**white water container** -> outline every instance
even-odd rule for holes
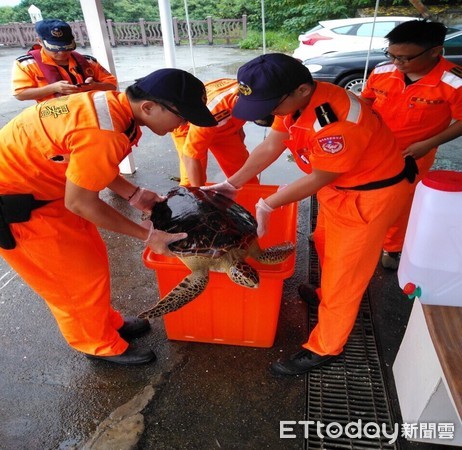
[[[430,171],[424,179],[417,185],[412,206],[398,272],[399,285],[411,298],[418,297],[423,304],[454,306],[462,306],[462,173],[451,171],[437,170]]]

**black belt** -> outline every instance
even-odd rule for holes
[[[36,200],[32,194],[12,194],[8,195],[0,195],[0,248],[7,249],[14,249],[16,245],[15,239],[10,229],[9,224],[12,223],[18,223],[30,220],[32,210],[36,209],[52,201],[50,200]]]
[[[410,156],[406,156],[404,169],[400,173],[393,177],[364,184],[351,187],[334,186],[338,189],[343,190],[356,190],[363,191],[379,189],[391,186],[396,184],[406,178],[411,183],[413,183],[417,174],[419,173],[415,160]]]

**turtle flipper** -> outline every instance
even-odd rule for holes
[[[253,248],[250,254],[253,258],[262,263],[267,264],[277,264],[282,262],[288,258],[295,251],[295,247],[293,243],[289,242],[283,242],[282,244],[276,245],[263,250],[261,250],[258,246]]]
[[[138,317],[141,318],[151,319],[170,313],[179,309],[200,295],[208,284],[209,277],[208,272],[192,273],[186,277],[162,299],[150,309],[139,314]]]
[[[244,261],[240,260],[237,260],[230,266],[227,272],[230,279],[237,284],[246,287],[253,288],[257,288],[259,284],[259,277],[258,272],[254,268]]]

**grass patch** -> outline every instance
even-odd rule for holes
[[[298,45],[298,37],[299,33],[288,33],[272,31],[266,31],[266,50],[273,52],[292,53]],[[262,32],[254,31],[249,31],[246,39],[239,41],[239,47],[242,49],[259,49],[263,48],[263,37]]]

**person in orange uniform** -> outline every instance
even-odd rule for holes
[[[316,193],[320,207],[317,231],[314,238],[322,269],[318,322],[301,350],[286,360],[274,362],[271,366],[271,372],[276,375],[294,375],[301,374],[328,363],[340,355],[354,325],[363,294],[375,270],[386,231],[399,214],[409,190],[409,183],[405,178],[414,171],[405,164],[392,133],[372,110],[354,95],[337,86],[328,83],[314,82],[309,71],[301,62],[287,55],[276,53],[257,57],[241,67],[238,72],[240,95],[232,114],[244,120],[254,120],[272,114],[277,116],[268,137],[252,151],[245,165],[226,181],[201,189],[212,189],[231,197],[250,178],[263,170],[280,156],[286,147],[292,152],[299,168],[304,172],[303,176],[283,189],[259,201],[256,206],[257,231],[259,236],[264,235],[272,211],[280,206],[306,198]]]
[[[212,152],[224,173],[228,177],[235,173],[247,160],[249,153],[244,142],[245,135],[243,129],[246,121],[233,117],[231,113],[238,96],[238,85],[236,79],[219,79],[205,83],[207,94],[208,107],[219,124],[215,127],[199,127],[188,123],[177,128],[172,134],[173,141],[178,152],[180,169],[180,185],[187,186],[200,186],[206,183],[207,176],[208,149]],[[259,183],[256,177],[249,182]]]
[[[155,253],[170,254],[167,244],[187,237],[186,233],[171,234],[153,229],[151,220],[146,226],[128,219],[98,197],[101,190],[108,188],[127,200],[136,209],[146,211],[164,198],[147,189],[135,186],[119,174],[119,163],[129,154],[140,138],[142,125],[161,137],[188,120],[200,126],[215,126],[216,122],[206,106],[205,88],[202,82],[187,72],[176,69],[161,69],[138,80],[123,93],[114,91],[95,91],[67,96],[39,103],[26,109],[0,130],[0,254],[34,291],[44,299],[54,316],[62,334],[70,346],[91,358],[127,365],[147,363],[156,359],[151,349],[131,346],[127,341],[150,329],[149,322],[135,317],[124,317],[111,307],[110,277],[106,247],[96,227],[100,227],[140,239]]]
[[[445,59],[441,54],[447,29],[442,23],[414,20],[399,25],[386,35],[389,45],[386,54],[390,59],[390,63],[375,68],[368,80],[361,95],[383,119],[388,126],[393,131],[404,156],[411,156],[416,160],[419,171],[419,175],[410,192],[407,205],[401,216],[388,232],[383,247],[382,266],[395,271],[398,267],[414,193],[417,182],[428,173],[433,164],[438,146],[462,135],[462,68]]]
[[[62,95],[66,95],[93,90],[115,90],[117,86],[117,79],[102,66],[98,62],[94,57],[75,52],[76,45],[71,28],[66,22],[56,19],[49,19],[36,22],[35,27],[38,37],[38,48],[33,48],[28,54],[21,56],[14,62],[12,75],[13,95],[19,100],[34,100],[38,102],[48,100]]]

